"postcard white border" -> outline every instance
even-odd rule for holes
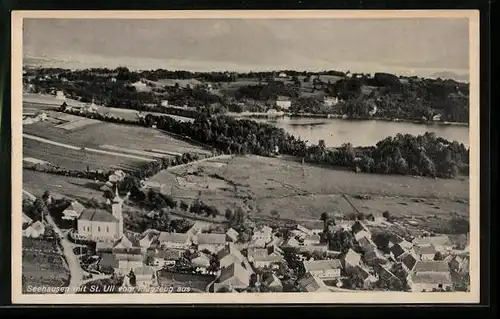
[[[17,304],[232,304],[236,303],[255,304],[310,304],[314,303],[327,304],[348,303],[421,304],[464,303],[478,303],[480,294],[479,279],[480,260],[479,255],[479,196],[480,192],[479,147],[479,14],[479,10],[311,10],[278,11],[228,11],[12,11],[12,76],[11,80],[12,120],[12,231],[12,243],[12,303]],[[21,284],[22,262],[21,208],[22,198],[22,62],[23,58],[22,43],[22,27],[24,18],[64,18],[107,19],[111,18],[134,19],[280,19],[376,19],[413,18],[465,18],[469,20],[469,33],[470,115],[469,133],[470,157],[470,292],[434,293],[384,292],[342,293],[277,293],[215,294],[211,293],[171,294],[42,294],[22,294]]]

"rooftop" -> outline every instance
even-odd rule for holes
[[[112,213],[107,211],[103,209],[95,208],[88,208],[84,210],[83,211],[78,219],[81,220],[91,221],[102,222],[117,222],[118,220],[112,214]]]
[[[188,235],[184,233],[175,233],[165,232],[161,232],[158,239],[161,242],[166,242],[183,244],[188,243],[189,239]]]
[[[436,252],[436,250],[434,246],[432,245],[427,245],[423,246],[414,246],[413,248],[414,252],[418,255],[435,254]]]
[[[339,259],[333,259],[331,260],[323,260],[307,261],[303,262],[305,270],[308,272],[310,271],[314,271],[330,269],[341,269],[342,267],[341,263]]]
[[[424,245],[445,246],[452,246],[452,242],[448,236],[443,235],[441,236],[434,236],[422,237],[418,237],[413,240],[413,244],[416,245]]]
[[[419,261],[415,264],[414,271],[415,272],[449,272],[449,266],[446,262],[442,261]]]
[[[406,252],[403,248],[403,247],[398,243],[393,246],[392,246],[390,250],[396,259],[402,255]]]
[[[251,272],[245,269],[240,263],[236,262],[229,265],[229,266],[222,269],[221,272],[220,276],[217,280],[218,283],[224,283],[228,281],[233,279],[237,279],[240,284],[244,285],[248,285],[249,283]]]
[[[401,261],[408,269],[412,270],[416,264],[417,262],[417,260],[412,254],[408,253],[407,254],[403,256]]]
[[[307,292],[330,292],[330,291],[323,281],[318,278],[313,276],[309,273],[306,273],[306,275],[300,279],[298,283],[301,288]]]
[[[196,236],[198,245],[208,245],[213,244],[218,245],[225,244],[226,240],[226,235],[224,234],[210,233],[201,233]]]
[[[412,274],[411,279],[413,283],[422,284],[446,284],[450,285],[452,284],[452,280],[450,274],[448,273],[436,272],[432,272],[434,273],[416,273]]]

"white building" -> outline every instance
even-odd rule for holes
[[[161,102],[161,106],[164,107],[168,107],[169,105],[169,104],[168,100],[162,100]]]
[[[123,217],[122,213],[123,199],[119,197],[117,190],[112,203],[112,211],[111,213],[105,210],[96,208],[88,208],[83,211],[79,217],[77,223],[77,234],[95,241],[114,241],[121,238],[123,235]]]
[[[219,251],[219,250],[223,248],[226,242],[226,234],[208,233],[200,233],[193,237],[194,242],[197,246],[199,251],[207,250],[211,252],[211,253],[215,253]]]
[[[431,292],[434,290],[444,290],[451,289],[453,284],[448,264],[443,261],[418,261],[412,271],[407,278],[407,282],[413,292]]]
[[[189,249],[192,244],[192,243],[191,239],[189,235],[184,233],[177,233],[161,232],[158,238],[159,244],[164,248],[187,249]]]
[[[333,259],[331,260],[326,260],[304,261],[303,263],[305,271],[320,279],[332,279],[339,278],[341,275],[342,265],[339,259]]]
[[[65,100],[66,98],[66,97],[63,91],[56,91],[56,98],[60,100]]]
[[[323,100],[323,103],[327,106],[334,106],[338,104],[339,102],[339,101],[338,97],[334,96],[336,97],[329,96],[325,96]]]
[[[279,96],[277,100],[276,101],[276,106],[283,110],[288,110],[291,106],[291,102],[290,98],[283,96]]]

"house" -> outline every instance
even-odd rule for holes
[[[228,286],[233,289],[244,289],[248,288],[250,281],[250,277],[253,271],[247,269],[238,262],[235,262],[222,269],[219,278],[215,281],[221,285]]]
[[[206,270],[210,267],[211,263],[211,257],[203,253],[200,253],[199,255],[194,258],[191,259],[191,264],[198,269],[202,270]]]
[[[139,241],[139,245],[141,248],[143,252],[147,251],[158,238],[160,232],[153,229],[150,229],[145,231],[142,235],[142,237]]]
[[[272,272],[264,281],[263,279],[262,285],[272,292],[282,292],[283,290],[283,286],[281,280],[273,273]]]
[[[117,189],[112,204],[112,211],[111,213],[105,210],[97,208],[88,208],[83,211],[78,218],[77,223],[77,234],[95,241],[115,241],[123,236],[123,221],[122,210],[123,200],[118,195]]]
[[[121,238],[116,241],[113,247],[113,251],[115,252],[122,251],[126,251],[133,248],[137,248],[137,245],[134,245],[134,244],[131,239],[130,239],[126,236],[122,236]]]
[[[239,237],[239,233],[235,230],[232,228],[230,228],[226,233],[226,240],[229,242],[237,243]]]
[[[415,238],[412,242],[414,246],[421,246],[432,245],[437,250],[435,251],[446,252],[451,251],[453,248],[453,244],[448,236],[444,235],[440,236],[436,236],[420,237]]]
[[[115,273],[118,274],[124,275],[128,273],[131,269],[141,267],[144,265],[144,259],[142,255],[143,254],[115,254],[115,258],[117,262],[117,264],[115,268],[114,269]]]
[[[165,192],[165,184],[160,183],[155,181],[142,181],[141,186],[146,189],[151,189],[159,193]]]
[[[434,260],[434,258],[436,254],[436,250],[433,245],[427,245],[423,246],[417,245],[413,247],[414,254],[420,259],[418,260]]]
[[[381,266],[376,269],[378,269],[378,273],[379,279],[384,285],[385,286],[391,288],[398,288],[402,287],[402,283],[400,279],[386,266],[385,265],[381,265]]]
[[[407,273],[411,272],[415,266],[418,260],[418,258],[411,253],[406,253],[401,257],[401,261],[402,267]]]
[[[69,220],[77,219],[85,209],[85,207],[77,201],[75,200],[70,203],[70,204],[63,212],[63,217],[61,218]]]
[[[400,243],[397,243],[393,245],[392,246],[390,249],[390,254],[392,258],[396,261],[401,261],[401,259],[409,250],[404,248]]]
[[[437,114],[433,116],[432,120],[435,121],[441,121],[441,114]]]
[[[302,245],[298,247],[297,247],[299,252],[302,253],[309,252],[307,253],[322,252],[327,252],[332,255],[333,255],[337,254],[338,256],[337,252],[329,250],[328,248],[329,248],[327,243],[323,243],[325,244],[306,245]]]
[[[34,238],[38,238],[42,236],[45,232],[45,228],[46,228],[44,223],[38,220],[38,221],[32,223],[24,230],[23,231],[23,236],[25,237]]]
[[[341,275],[342,265],[340,259],[333,259],[331,260],[322,260],[308,261],[304,261],[303,264],[305,271],[318,278],[323,279],[332,279],[339,278]]]
[[[189,235],[184,233],[176,233],[164,232],[160,232],[158,239],[159,244],[164,248],[188,249],[189,249],[192,243],[191,239]]]
[[[289,97],[281,96],[279,96],[276,101],[276,106],[283,110],[288,110],[291,106],[291,101]]]
[[[298,281],[298,285],[301,291],[306,292],[330,292],[330,291],[324,282],[320,279],[316,277],[309,273],[307,273]]]
[[[306,235],[314,235],[314,233],[309,229],[301,225],[297,225],[296,228],[299,231]]]
[[[143,266],[131,269],[133,273],[135,276],[136,286],[139,288],[148,288],[152,286],[156,286],[157,284],[157,280],[156,276],[155,271],[151,266]],[[131,271],[129,270],[130,271],[126,273],[128,274]]]
[[[162,100],[161,102],[161,106],[164,107],[168,107],[169,105],[169,101],[167,100]]]
[[[230,265],[234,263],[243,263],[246,269],[252,269],[246,257],[238,250],[234,244],[228,242],[224,248],[220,250],[217,254],[217,259],[219,263],[220,268],[228,267]]]
[[[358,287],[362,287],[364,289],[371,289],[378,280],[375,276],[370,273],[366,268],[359,266],[358,266],[354,268],[352,276],[354,281],[358,286]]]
[[[156,249],[152,250],[152,249],[147,252],[147,255],[151,257],[152,261],[152,265],[158,267],[164,267],[171,266],[175,265],[175,264],[177,260],[181,259],[182,255],[182,251],[174,249],[166,249],[168,250],[160,249]]]
[[[413,292],[425,292],[437,290],[448,290],[452,288],[452,284],[450,269],[447,263],[443,261],[418,261],[407,279],[407,283]]]
[[[387,263],[388,261],[387,259],[381,251],[377,249],[372,249],[374,250],[369,250],[365,252],[363,256],[363,260],[369,265],[374,266]]]
[[[338,97],[334,96],[336,97],[329,96],[325,96],[323,100],[323,103],[327,106],[333,106],[337,105],[339,101]]]
[[[351,273],[354,269],[356,267],[360,265],[361,259],[361,255],[357,253],[354,250],[350,249],[349,250],[342,258],[343,265],[343,269],[344,269],[346,273]]]
[[[456,255],[448,262],[450,269],[457,273],[468,273],[469,271],[469,257],[465,256]]]
[[[269,243],[272,239],[272,228],[268,227],[269,226],[265,226],[253,232],[251,243],[252,241],[252,246],[257,247],[265,247],[267,243]]]
[[[371,233],[368,229],[365,224],[360,221],[356,221],[352,226],[351,229],[353,233],[356,240],[357,241],[364,237],[371,239]]]
[[[377,248],[376,244],[370,239],[366,237],[362,237],[358,242],[358,243],[365,251],[369,251],[374,250]]]
[[[284,247],[293,248],[291,247],[296,247],[300,246],[300,245],[299,241],[295,238],[293,237],[291,237],[284,241],[285,242],[281,245]]]
[[[281,78],[287,78],[288,76],[286,73],[282,72],[280,73],[279,73],[278,77]]]
[[[249,248],[247,252],[248,260],[255,268],[273,267],[285,262],[283,255],[283,251],[279,248],[274,246],[270,246],[266,248]]]
[[[65,100],[66,98],[64,92],[59,90],[59,91],[56,92],[56,98],[60,100]]]
[[[207,250],[212,253],[216,253],[222,248],[223,248],[226,242],[226,234],[208,233],[200,233],[194,237],[193,241],[197,246],[199,251]]]
[[[308,246],[311,245],[316,245],[320,243],[321,236],[313,234],[311,235],[306,235],[303,240],[303,244]]]

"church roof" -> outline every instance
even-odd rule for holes
[[[95,221],[100,222],[116,222],[117,220],[111,213],[105,210],[97,208],[86,208],[82,213],[79,218],[79,220]]]

